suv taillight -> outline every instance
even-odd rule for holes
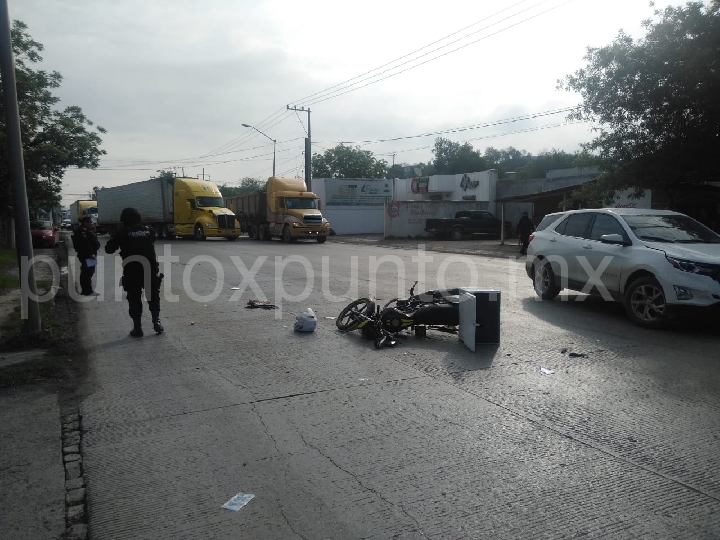
[[[533,240],[534,236],[534,234],[531,234],[529,237],[529,242],[531,242]]]

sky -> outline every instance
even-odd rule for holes
[[[322,152],[342,142],[368,150],[390,164],[428,162],[436,136],[469,143],[482,153],[490,146],[500,149],[511,146],[534,154],[554,149],[572,152],[594,137],[590,125],[567,123],[565,109],[581,102],[577,94],[557,89],[558,80],[586,66],[586,48],[609,45],[621,29],[637,39],[645,36],[641,21],[652,16],[654,9],[683,3],[657,0],[653,9],[646,0],[493,0],[445,0],[441,3],[412,0],[304,0],[8,0],[10,18],[24,21],[32,38],[45,46],[39,68],[61,72],[64,82],[56,92],[62,106],[78,105],[94,123],[107,129],[102,146],[107,153],[96,170],[68,169],[63,180],[63,205],[85,197],[93,186],[109,187],[145,180],[166,168],[191,177],[203,177],[221,185],[238,185],[242,177],[267,178],[272,174],[273,138],[276,142],[277,176],[304,176],[304,140],[310,115],[313,152]],[[286,106],[310,108],[310,113],[288,111]]]

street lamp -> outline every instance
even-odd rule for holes
[[[276,150],[275,152],[276,146],[276,140],[270,137],[253,126],[248,124],[243,123],[242,126],[244,127],[253,129],[273,142],[273,170],[272,174],[275,178],[276,168]]]

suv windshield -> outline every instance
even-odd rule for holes
[[[217,207],[222,208],[224,205],[223,199],[220,197],[197,197],[196,202],[198,208],[207,207]]]
[[[673,214],[675,215],[627,215],[621,216],[638,238],[647,241],[675,243],[720,243],[720,236],[702,224],[685,215]]]
[[[286,199],[286,207],[289,209],[317,209],[317,204],[316,199],[310,198],[306,198],[290,197]]]

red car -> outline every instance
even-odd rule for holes
[[[52,248],[59,243],[59,229],[53,226],[52,222],[48,221],[31,221],[31,231],[33,247],[42,248]]]

